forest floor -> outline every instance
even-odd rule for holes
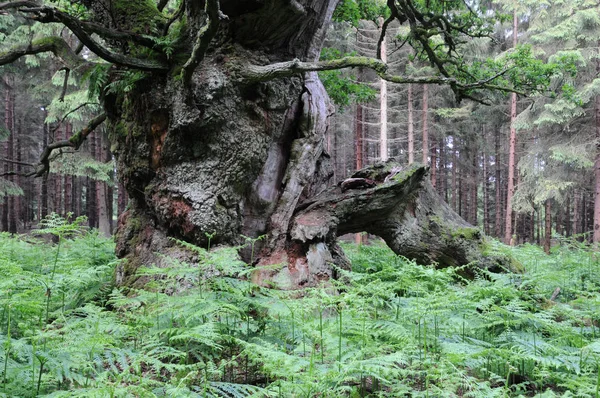
[[[143,290],[120,291],[112,284],[117,263],[112,242],[54,216],[39,232],[54,235],[58,244],[31,236],[0,235],[0,396],[7,397],[363,397],[599,397],[600,380],[600,261],[590,248],[573,240],[561,240],[549,256],[536,246],[509,247],[493,242],[492,250],[513,255],[525,266],[525,274],[478,272],[474,279],[463,279],[461,271],[423,266],[395,255],[382,244],[363,245],[343,244],[354,267],[330,286],[294,292],[275,291],[252,285],[246,278],[253,270],[238,260],[235,249],[215,248],[209,251],[180,242],[198,253],[200,264],[188,264],[172,261],[172,268],[147,268],[141,272],[154,280]]]

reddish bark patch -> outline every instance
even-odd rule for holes
[[[151,165],[153,169],[157,169],[160,165],[161,153],[168,130],[168,125],[169,121],[167,112],[162,111],[154,112],[151,116]]]
[[[323,220],[326,219],[327,214],[323,212],[317,211],[306,213],[301,215],[295,220],[297,224],[307,226],[318,226],[323,224]]]
[[[170,225],[173,227],[179,227],[183,233],[183,234],[187,235],[191,233],[195,228],[194,224],[190,221],[188,216],[192,209],[191,205],[182,199],[173,199],[169,201],[168,208],[168,215],[171,220]]]

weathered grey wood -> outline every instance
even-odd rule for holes
[[[512,267],[510,260],[501,256],[488,254],[486,238],[479,229],[469,224],[451,209],[436,193],[428,177],[428,168],[420,165],[413,165],[404,169],[394,162],[386,162],[365,168],[352,176],[352,180],[375,182],[375,186],[357,184],[354,189],[343,189],[343,183],[329,189],[299,204],[290,224],[288,240],[294,244],[287,246],[287,252],[279,252],[276,259],[270,259],[272,264],[279,260],[286,265],[282,269],[258,272],[255,276],[255,282],[266,284],[270,281],[283,288],[296,288],[308,285],[314,285],[333,275],[332,267],[326,264],[336,263],[333,253],[340,253],[335,241],[338,236],[350,233],[367,232],[381,237],[395,253],[425,264],[434,264],[440,267],[471,265],[475,268],[479,267],[499,270],[503,267]],[[344,267],[347,263],[343,257],[339,257],[337,265]],[[471,272],[467,266],[465,273]]]

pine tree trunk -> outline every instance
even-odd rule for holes
[[[579,221],[581,216],[581,211],[580,213],[579,207],[581,200],[581,196],[579,191],[575,190],[574,192],[573,205],[573,210],[572,231],[573,235],[577,235],[581,234],[579,229],[580,225]]]
[[[516,139],[516,130],[514,126],[517,114],[517,97],[516,93],[512,93],[511,96],[510,121],[509,153],[508,176],[507,196],[506,203],[505,226],[505,231],[504,240],[506,244],[510,244],[512,236],[512,199],[514,195],[515,163]],[[513,15],[513,47],[516,47],[517,43],[518,22],[516,8]]]
[[[501,165],[500,158],[501,160],[500,151],[500,135],[497,130],[495,133],[495,221],[494,225],[495,225],[494,235],[498,238],[502,237],[501,224],[502,220],[501,211],[502,207],[501,194]]]
[[[62,177],[58,174],[54,174],[52,177],[54,183],[53,185],[54,191],[53,189],[54,195],[53,193],[54,203],[53,208],[56,213],[60,215],[64,215],[65,213],[63,209],[63,203],[62,196],[63,198]],[[55,131],[54,141],[58,141],[63,139],[63,133],[61,127]]]
[[[412,105],[413,97],[413,85],[409,83],[408,86],[408,96],[407,100],[408,114],[408,124],[407,128],[408,132],[408,164],[410,165],[414,163],[414,132],[413,109],[413,103]]]
[[[86,212],[88,219],[88,224],[90,228],[98,228],[98,215],[97,196],[97,192],[96,181],[89,177],[87,177],[86,188]],[[96,157],[96,136],[97,132],[94,132],[88,139],[90,146],[90,156],[95,159]]]
[[[4,123],[8,131],[8,133],[12,135],[11,120],[12,120],[11,113],[11,98],[12,98],[10,86],[6,82],[5,85],[6,89],[5,96],[5,112],[4,116],[5,120]],[[0,223],[0,231],[9,231],[9,205],[8,196],[4,195],[0,200],[2,200],[2,211]],[[8,142],[3,143],[3,154],[8,157]],[[8,162],[4,162],[4,173],[7,174],[10,170]]]
[[[387,161],[389,157],[388,152],[388,131],[387,127],[388,105],[387,81],[383,79],[380,79],[380,155],[379,157],[381,161]],[[387,48],[385,34],[381,43],[381,60],[387,63]],[[383,17],[380,21],[380,26],[383,26]]]
[[[64,195],[65,201],[64,205],[65,209],[65,217],[70,213],[74,213],[73,204],[73,176],[66,174],[64,177]],[[68,139],[72,136],[72,125],[69,123],[65,123],[65,138]]]
[[[105,181],[98,181],[96,184],[98,193],[97,197],[98,219],[98,228],[100,233],[106,237],[110,237],[112,233],[111,222],[112,216],[112,212],[109,211],[109,202],[113,197],[109,194],[108,185]],[[105,163],[111,160],[107,141],[100,132],[98,132],[97,153],[97,160]]]
[[[571,226],[572,228],[571,213],[571,196],[569,193],[566,198],[565,210],[564,227],[565,235],[570,238],[572,235],[572,231]]]
[[[10,133],[7,145],[7,151],[6,155],[8,160],[15,160],[14,152],[15,144],[16,127],[15,110],[15,95],[13,91],[9,89],[10,95],[10,114],[9,118],[10,124],[7,126]],[[8,205],[7,210],[9,219],[8,222],[8,231],[11,233],[17,233],[17,218],[18,212],[16,204],[17,202],[15,196],[12,195],[8,197]],[[9,179],[12,183],[16,182],[15,176],[11,176]]]
[[[547,199],[545,202],[545,226],[544,247],[545,254],[549,254],[551,246],[552,227],[551,212],[551,200]]]
[[[483,219],[484,233],[489,236],[490,233],[489,205],[488,175],[487,166],[488,161],[487,160],[487,156],[484,149],[482,153],[483,170],[483,187],[482,185],[483,192]]]
[[[472,166],[471,189],[470,208],[471,212],[470,219],[471,224],[478,225],[478,171],[479,167],[478,160],[478,148],[476,147],[472,149]]]
[[[440,189],[440,194],[448,204],[449,200],[448,191],[448,182],[447,151],[446,142],[445,138],[441,138],[439,142],[440,154],[440,172],[439,174],[441,182],[439,185]]]
[[[594,225],[593,234],[593,242],[597,245],[600,241],[600,95],[596,95],[595,102],[595,127],[596,149],[594,168],[595,187],[594,188],[594,206],[593,227]],[[597,75],[600,74],[600,57],[596,59],[596,69]],[[600,41],[598,43],[600,46]]]
[[[438,183],[439,175],[438,177],[437,164],[438,160],[437,159],[437,151],[438,151],[436,142],[434,139],[434,144],[431,151],[431,159],[430,168],[431,178],[431,182],[434,188],[437,192]]]
[[[118,215],[122,214],[126,211],[128,199],[126,190],[122,182],[119,181],[118,184],[117,205],[117,209]]]
[[[452,187],[451,188],[452,193],[451,200],[451,204],[454,211],[460,213],[458,206],[459,204],[457,198],[458,191],[457,180],[458,166],[457,162],[458,160],[457,151],[457,147],[455,137],[453,137],[452,158],[452,165],[451,176],[452,180],[451,183]]]
[[[40,212],[38,220],[45,218],[48,214],[49,207],[48,206],[48,174],[45,174],[42,179],[40,190],[40,202],[41,200]],[[43,147],[47,147],[49,139],[50,127],[47,123],[44,123],[43,130]],[[45,120],[46,115],[44,115]]]
[[[422,164],[427,165],[429,162],[429,141],[428,118],[428,85],[423,85],[422,110],[422,152],[423,150],[422,159]]]

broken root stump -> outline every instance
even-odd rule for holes
[[[285,244],[271,249],[265,249],[259,265],[272,265],[255,273],[253,280],[261,284],[273,284],[279,288],[290,289],[317,285],[321,282],[335,276],[333,264],[342,268],[349,268],[349,263],[336,242],[336,237],[350,233],[367,232],[381,237],[395,253],[423,264],[434,264],[438,267],[457,267],[470,264],[472,269],[465,269],[465,273],[472,273],[474,268],[483,268],[495,271],[506,269],[517,271],[517,263],[501,255],[488,253],[488,245],[482,231],[468,223],[450,208],[436,193],[429,180],[427,166],[415,165],[404,168],[392,161],[373,165],[357,172],[349,179],[301,203],[296,208],[288,232],[288,238]],[[272,264],[282,264],[283,268],[274,271]]]

